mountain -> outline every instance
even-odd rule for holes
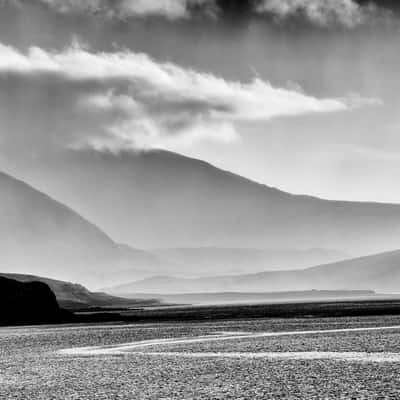
[[[345,258],[344,254],[335,251],[314,249],[305,251],[289,250],[272,250],[204,248],[157,250],[143,251],[114,241],[96,226],[66,206],[28,185],[4,173],[0,173],[0,238],[1,272],[14,272],[48,276],[54,279],[86,283],[93,287],[109,286],[162,274],[172,274],[186,277],[204,276],[210,274],[254,272],[271,268],[297,268]]]
[[[159,305],[159,302],[151,298],[141,299],[130,299],[112,296],[101,292],[92,292],[83,286],[78,284],[41,277],[37,276],[17,274],[0,274],[0,278],[5,278],[14,280],[22,283],[37,282],[43,283],[49,287],[56,297],[58,303],[62,308],[73,310],[86,308],[107,307],[111,308],[122,307],[139,307]]]
[[[0,317],[0,325],[23,324],[53,323],[67,321],[71,319],[71,314],[66,311],[61,309],[58,304],[55,295],[45,283],[41,282],[19,282],[15,280],[0,277],[0,302],[1,306]]]
[[[312,290],[372,290],[380,292],[393,293],[400,292],[400,250],[398,250],[344,261],[300,270],[284,271],[273,271],[254,274],[211,277],[192,279],[184,279],[165,276],[152,278],[123,285],[107,290],[108,293],[129,295],[141,293],[166,294],[212,292],[270,292]]]
[[[321,264],[347,259],[350,257],[345,253],[333,250],[317,249],[300,250],[292,249],[262,249],[226,248],[208,247],[206,248],[184,248],[151,250],[151,253],[156,255],[164,261],[164,274],[168,272],[169,274],[187,277],[214,275],[217,274],[238,274],[259,272],[267,270],[278,270],[299,269]]]
[[[1,272],[35,273],[61,279],[85,282],[94,285],[102,285],[106,282],[120,282],[127,278],[137,279],[145,277],[148,273],[140,270],[141,264],[133,251],[128,255],[109,237],[97,227],[69,208],[30,186],[4,173],[0,173],[0,258]],[[124,275],[120,279],[118,273]]]
[[[371,288],[377,291],[384,292],[400,293],[400,250],[383,253],[349,260],[307,269],[306,271],[312,278],[315,284],[321,287],[328,287],[332,286],[348,288]]]
[[[330,201],[308,196],[290,194],[219,169],[205,162],[164,151],[134,152],[100,152],[92,150],[72,151],[25,170],[23,176],[40,189],[55,196],[97,225],[115,240],[137,248],[215,247],[230,248],[291,248],[302,249],[317,248],[334,249],[357,256],[392,250],[397,248],[400,235],[400,205],[360,202]]]
[[[146,251],[129,246],[125,244],[118,244],[119,249],[123,259],[130,260],[136,264],[134,265],[140,266],[140,272],[146,276],[153,276],[162,273],[167,273],[179,271],[187,269],[187,266],[180,265],[163,257],[161,254],[158,254],[151,249]],[[130,269],[124,271],[122,270],[118,272],[118,280],[128,280],[132,273]]]

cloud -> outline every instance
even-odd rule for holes
[[[374,97],[368,98],[361,97],[359,94],[355,93],[351,93],[347,95],[347,97],[342,99],[342,101],[346,103],[349,107],[353,109],[371,106],[381,106],[384,104],[383,103],[382,99]]]
[[[112,53],[91,52],[75,45],[61,52],[51,52],[34,46],[24,53],[15,48],[0,44],[0,80],[9,85],[14,82],[14,86],[2,91],[11,100],[10,92],[19,87],[20,93],[16,101],[32,113],[38,109],[32,119],[37,118],[37,114],[46,116],[40,120],[42,135],[47,131],[56,130],[58,134],[52,134],[52,140],[71,147],[90,146],[99,149],[106,147],[116,150],[123,148],[166,148],[175,150],[182,146],[190,146],[201,140],[216,140],[227,142],[239,139],[237,124],[241,122],[267,121],[273,118],[301,115],[312,113],[324,113],[342,111],[369,104],[372,100],[354,96],[342,99],[318,98],[290,88],[278,88],[259,78],[246,83],[226,80],[213,74],[200,72],[173,64],[158,62],[147,55],[126,50]],[[59,115],[67,123],[60,127],[57,121]],[[29,89],[33,84],[32,97],[28,96]],[[45,126],[50,121],[56,126]],[[24,104],[31,98],[32,104]],[[31,126],[38,122],[31,121]]]
[[[110,19],[128,19],[134,17],[140,18],[145,17],[162,17],[172,21],[190,18],[197,15],[216,17],[233,16],[237,19],[243,19],[259,15],[272,16],[276,21],[280,22],[295,18],[301,18],[318,27],[337,27],[354,28],[361,25],[392,20],[393,12],[388,8],[384,8],[373,1],[343,0],[238,0],[237,2],[221,0],[0,0],[0,6],[10,4],[21,7],[26,4],[45,7],[57,13],[71,15],[80,15],[95,16]]]
[[[25,2],[34,2],[46,6],[59,13],[68,14],[80,14],[97,15],[112,18],[119,18],[123,19],[133,17],[158,16],[173,20],[185,18],[189,18],[193,11],[200,11],[205,14],[216,15],[217,8],[214,0],[6,0],[6,1],[21,5]]]
[[[378,7],[375,3],[371,2],[361,6],[356,0],[260,0],[255,3],[255,11],[261,14],[270,14],[278,20],[283,20],[294,17],[304,17],[311,23],[320,27],[341,26],[347,28],[352,28],[369,23],[388,15],[389,11]]]

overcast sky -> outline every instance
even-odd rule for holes
[[[33,163],[38,164],[60,152],[90,148],[99,151],[144,151],[155,148],[165,149],[201,159],[259,182],[291,192],[310,194],[332,199],[389,201],[400,203],[400,81],[400,21],[396,1],[309,0],[0,0],[0,168],[23,178]]]

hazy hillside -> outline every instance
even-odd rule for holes
[[[323,287],[333,286],[342,287],[363,288],[368,287],[380,291],[384,291],[396,293],[400,293],[400,250],[396,251],[364,257],[308,269],[307,272],[312,278],[316,285]]]
[[[128,275],[132,280],[148,276],[147,272],[140,271],[141,262],[135,258],[134,251],[128,255],[102,231],[69,208],[24,183],[0,172],[0,272],[14,272],[44,275],[59,279],[71,280],[96,285],[102,285],[106,282],[122,282]]]
[[[0,236],[1,272],[14,272],[49,276],[53,278],[84,283],[94,287],[108,286],[161,274],[176,274],[182,276],[200,276],[230,273],[255,272],[271,268],[291,268],[309,266],[317,263],[341,259],[345,257],[342,253],[315,249],[307,251],[283,250],[227,249],[208,248],[159,250],[151,251],[138,250],[126,245],[116,243],[98,228],[69,208],[38,191],[32,187],[5,174],[0,174]]]
[[[237,275],[191,279],[181,279],[170,277],[156,277],[120,286],[109,290],[110,293],[128,294],[137,293],[159,293],[163,294],[180,293],[223,292],[229,291],[244,292],[269,292],[278,291],[321,290],[374,290],[378,292],[385,292],[396,293],[400,292],[400,251],[394,251],[345,261],[301,270],[273,272],[266,272],[255,274]]]
[[[75,151],[56,160],[49,160],[50,167],[37,170],[33,167],[23,175],[38,187],[54,195],[99,226],[115,240],[139,248],[208,247],[247,248],[293,248],[302,249],[317,248],[336,249],[350,254],[361,255],[397,249],[400,235],[400,205],[331,201],[305,196],[292,195],[270,187],[253,182],[231,173],[218,169],[205,162],[164,151],[105,153],[85,151]]]
[[[344,253],[332,250],[318,249],[301,250],[289,249],[264,249],[224,248],[209,247],[205,248],[183,248],[151,250],[152,253],[158,256],[164,261],[165,265],[164,271],[173,271],[174,275],[187,276],[202,276],[220,274],[238,274],[259,272],[267,270],[283,270],[304,268],[325,263],[347,259],[349,256]],[[167,266],[167,262],[172,264]]]

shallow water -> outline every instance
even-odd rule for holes
[[[400,317],[380,317],[374,318],[305,319],[234,321],[192,324],[169,324],[38,327],[0,329],[0,399],[219,399],[299,399],[400,398]]]

